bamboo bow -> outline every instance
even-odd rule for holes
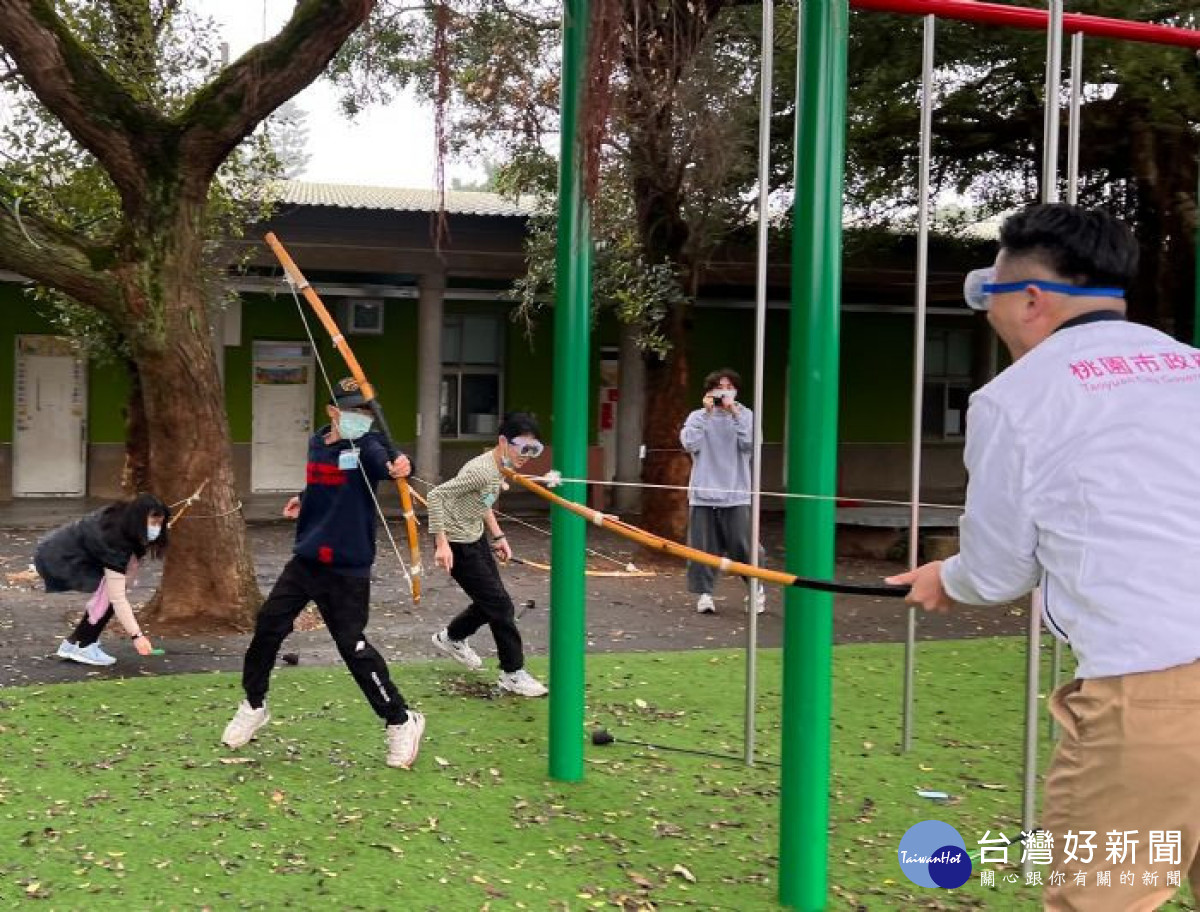
[[[293,286],[300,290],[328,333],[332,343],[344,360],[375,420],[376,425],[391,458],[397,452],[381,406],[355,355],[321,299],[312,288],[287,251],[272,232],[265,235],[265,241],[279,261]],[[419,602],[421,593],[420,577],[422,568],[417,525],[409,486],[405,478],[395,479],[405,521],[411,561],[410,582],[414,603]]]
[[[640,570],[630,563],[623,570],[613,571],[585,570],[585,576],[613,578],[651,578],[657,575],[654,571],[646,571]],[[509,562],[518,565],[525,566],[545,572],[551,572],[552,568],[550,564],[535,561],[515,556],[510,557]],[[411,494],[424,507],[428,508],[428,501],[414,489]]]
[[[730,560],[661,537],[611,516],[565,499],[532,480],[506,467],[501,467],[502,473],[513,482],[551,502],[600,526],[653,549],[678,557],[712,566],[725,572],[745,577],[753,577],[770,583],[835,593],[904,598],[911,587],[853,583],[805,577]]]

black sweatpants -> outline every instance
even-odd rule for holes
[[[465,640],[486,623],[494,636],[501,670],[512,673],[524,667],[522,640],[516,624],[515,607],[501,580],[498,568],[485,535],[474,542],[468,543],[449,542],[453,556],[451,575],[471,600],[471,604],[453,619],[447,627],[448,637],[453,640]]]
[[[728,557],[731,561],[748,562],[750,555],[751,507],[747,505],[724,507],[693,506],[689,510],[688,544],[692,547],[714,555]],[[688,561],[686,574],[688,590],[694,594],[713,594],[717,568],[694,561]],[[760,563],[765,563],[765,551],[759,544]]]
[[[81,619],[72,634],[68,637],[68,641],[73,643],[80,647],[86,647],[98,641],[103,631],[114,615],[114,611],[111,605],[95,624],[89,620],[89,612],[85,609]]]
[[[315,603],[345,663],[373,709],[388,724],[403,724],[407,719],[407,706],[402,696],[391,680],[385,660],[364,637],[369,611],[370,578],[342,575],[319,564],[294,556],[284,568],[257,616],[255,634],[244,658],[243,685],[249,704],[257,708],[263,704],[269,688],[269,677],[284,639],[291,633],[295,619],[310,601]]]

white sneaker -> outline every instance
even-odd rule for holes
[[[498,681],[499,689],[518,695],[528,697],[541,697],[548,694],[548,688],[531,676],[523,667],[514,672],[501,672]]]
[[[715,606],[713,598],[710,594],[701,594],[697,600],[696,609],[697,613],[704,614],[715,614]]]
[[[755,599],[756,613],[760,615],[766,612],[766,603],[765,588],[759,585]],[[749,593],[744,600],[747,611],[749,610],[750,596]]]
[[[433,635],[432,640],[433,644],[438,650],[451,657],[470,670],[478,670],[482,668],[484,662],[465,640],[450,640],[447,630],[444,629]]]
[[[61,657],[83,664],[103,667],[115,664],[116,659],[102,650],[98,643],[93,643],[86,647],[81,647],[64,641],[56,654]]]
[[[425,716],[421,713],[409,710],[406,723],[386,726],[387,752],[387,766],[396,768],[410,769],[417,758],[421,739],[425,729]]]
[[[222,736],[222,743],[232,749],[240,748],[253,739],[258,731],[270,721],[270,715],[266,705],[257,709],[252,708],[247,701],[242,700],[235,715],[226,727]]]

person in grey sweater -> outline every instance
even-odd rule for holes
[[[751,410],[736,401],[741,379],[737,371],[722,368],[705,377],[702,407],[688,416],[680,435],[681,443],[692,457],[693,465],[689,483],[689,545],[700,550],[737,561],[748,562],[750,554],[751,455],[753,448],[753,416]],[[698,596],[696,611],[703,614],[716,613],[712,594],[717,570],[704,564],[689,561],[687,571],[688,591]],[[760,614],[765,610],[765,592],[758,588],[755,608]]]

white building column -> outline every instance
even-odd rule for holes
[[[440,403],[442,372],[441,355],[442,350],[443,308],[446,280],[444,272],[431,272],[420,275],[418,306],[418,387],[417,391],[418,435],[416,450],[416,474],[432,484],[440,481]]]

